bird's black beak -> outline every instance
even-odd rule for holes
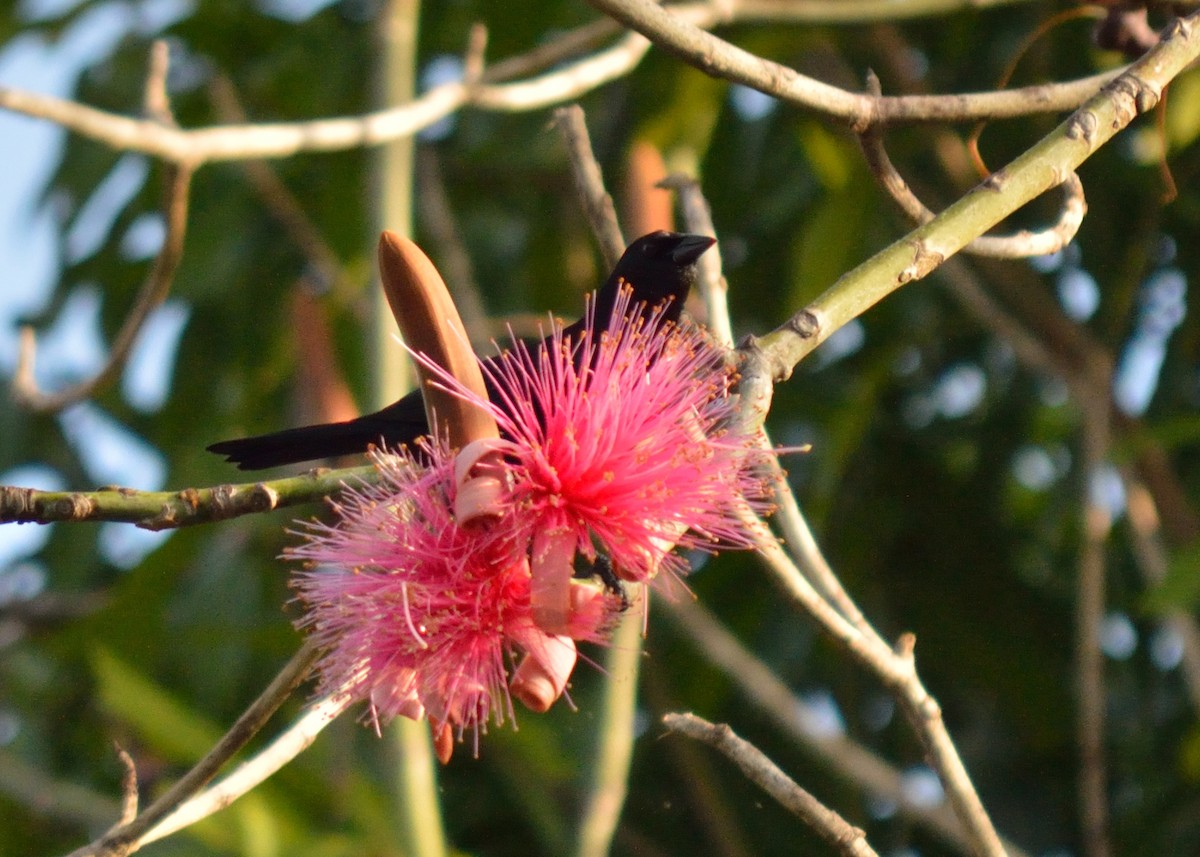
[[[686,266],[697,260],[702,254],[716,243],[716,239],[708,236],[693,234],[681,234],[678,239],[676,246],[670,251],[671,258],[678,266]]]

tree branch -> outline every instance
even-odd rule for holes
[[[1026,203],[1057,184],[1138,115],[1154,107],[1164,87],[1200,55],[1200,39],[1195,38],[1194,28],[1200,21],[1200,12],[1176,21],[1158,46],[1087,102],[1046,137],[1005,168],[997,172],[929,222],[883,250],[842,277],[804,309],[758,342],[777,380],[787,378],[797,362],[811,352],[834,331],[905,284],[924,278],[947,258]]]
[[[228,760],[242,748],[265,724],[270,717],[295,689],[308,673],[318,656],[316,647],[306,642],[256,700],[252,703],[208,754],[166,792],[135,818],[125,823],[119,824],[99,839],[71,853],[70,857],[114,857],[131,853],[139,847],[145,833],[177,809],[180,805],[204,786]]]
[[[828,808],[790,778],[757,748],[737,735],[727,724],[713,724],[693,714],[666,714],[662,720],[667,729],[704,742],[718,750],[737,765],[746,777],[758,785],[784,807],[807,823],[827,842],[841,853],[853,857],[878,857],[877,853],[867,842],[863,831],[852,826],[836,812]]]
[[[20,405],[38,413],[54,412],[88,398],[116,379],[124,367],[138,335],[150,313],[166,299],[182,255],[188,216],[188,199],[192,169],[185,165],[167,165],[165,179],[166,192],[163,211],[166,227],[164,242],[138,295],[115,338],[104,366],[91,378],[59,391],[48,393],[39,389],[34,376],[36,353],[36,337],[32,327],[22,327],[19,356],[11,387],[12,398]]]
[[[860,132],[872,127],[917,122],[952,122],[1006,118],[1071,110],[1118,74],[1104,73],[1073,81],[994,92],[916,96],[877,97],[848,91],[801,74],[793,69],[751,53],[701,29],[708,19],[681,10],[678,14],[657,5],[653,0],[588,0],[595,7],[650,39],[659,47],[709,75],[745,85],[843,123]]]
[[[594,156],[583,111],[577,104],[554,110],[554,120],[566,144],[576,191],[584,212],[600,245],[607,268],[613,268],[625,250],[625,241],[620,228],[612,198],[605,188],[601,168]]]
[[[87,492],[54,492],[11,486],[0,486],[0,523],[33,523],[46,524],[64,521],[111,521],[131,523],[142,529],[160,530],[211,522],[321,500],[343,487],[348,482],[373,482],[378,476],[373,465],[338,470],[315,469],[304,475],[254,483],[228,484],[207,488],[189,488],[173,492],[149,492],[123,488],[108,488]]]
[[[972,852],[972,841],[947,802],[932,806],[913,801],[903,787],[902,772],[868,748],[843,734],[834,734],[814,726],[818,718],[769,667],[750,652],[710,613],[699,603],[669,602],[663,598],[669,616],[708,662],[723,673],[747,698],[750,703],[768,716],[805,751],[835,775],[865,792],[894,801],[901,816],[927,829],[965,854]],[[1003,842],[1009,857],[1025,857],[1024,852],[1011,842]]]
[[[758,553],[790,598],[822,627],[824,631],[881,681],[895,696],[926,751],[931,765],[938,773],[948,798],[965,830],[975,852],[983,857],[1005,857],[1005,850],[948,733],[938,703],[927,691],[916,672],[914,655],[915,636],[905,633],[893,648],[865,622],[853,624],[821,596],[774,539],[768,535],[758,545]]]
[[[1074,172],[1069,172],[1061,185],[1065,196],[1057,222],[1052,226],[1037,232],[1022,230],[1012,235],[1000,236],[983,235],[972,240],[962,248],[962,252],[974,255],[1013,259],[1049,254],[1059,251],[1073,239],[1082,223],[1086,210],[1086,205],[1082,183]],[[929,223],[936,216],[916,196],[891,162],[878,129],[873,127],[859,135],[860,144],[870,170],[878,182],[908,217],[918,225]]]
[[[353,702],[350,696],[335,693],[324,697],[311,704],[302,716],[261,751],[242,764],[226,777],[182,803],[144,834],[138,841],[139,846],[164,838],[228,806],[271,776],[312,744],[323,729],[335,720]]]

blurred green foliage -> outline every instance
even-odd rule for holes
[[[952,297],[953,283],[939,275],[906,288],[865,315],[842,354],[820,351],[778,389],[769,424],[779,443],[813,442],[812,454],[787,459],[793,483],[829,558],[867,614],[885,633],[916,632],[918,664],[1001,831],[1032,853],[1078,849],[1071,655],[1079,530],[1078,413],[1060,379],[1035,373]],[[0,634],[0,716],[13,725],[2,749],[59,779],[118,795],[114,739],[136,757],[144,797],[160,793],[255,697],[299,644],[282,561],[290,512],[179,531],[129,570],[103,560],[95,525],[59,526],[35,558],[52,593],[103,593],[106,605],[85,618]],[[631,143],[646,139],[699,173],[722,243],[737,334],[765,332],[908,227],[874,185],[851,135],[816,116],[778,105],[747,115],[730,88],[653,51],[633,74],[583,98],[597,152],[615,189]],[[290,299],[309,263],[235,164],[216,164],[195,176],[186,254],[171,295],[189,310],[166,404],[146,413],[111,388],[95,404],[163,454],[169,486],[218,484],[237,475],[203,447],[216,440],[293,424],[302,417]],[[827,854],[815,837],[708,751],[686,754],[654,724],[663,711],[685,709],[728,723],[866,832],[880,853],[948,854],[946,847],[814,764],[701,658],[670,622],[651,616],[644,673],[645,721],[614,854]],[[1087,335],[1118,362],[1138,329],[1154,272],[1179,271],[1187,287],[1200,270],[1196,72],[1171,88],[1165,127],[1178,199],[1164,206],[1153,116],[1083,166],[1090,214],[1061,266],[967,262],[985,287],[1055,349],[1050,321]],[[511,116],[467,110],[440,139],[420,143],[434,151],[486,306],[493,314],[576,313],[602,267],[572,192],[564,153],[543,112]],[[1121,516],[1108,549],[1111,617],[1134,631],[1136,644],[1108,660],[1112,833],[1119,853],[1184,854],[1200,852],[1200,731],[1161,622],[1164,611],[1197,603],[1196,546],[1177,544],[1167,585],[1148,591]],[[231,80],[251,120],[292,120],[359,113],[370,105],[374,2],[344,0],[294,24],[230,0],[198,4],[167,30],[177,70],[172,103],[182,126],[217,123],[205,85],[217,71]],[[477,760],[465,746],[439,775],[450,840],[460,852],[494,857],[563,854],[571,845],[594,738],[599,672],[581,666],[567,704],[486,735]],[[144,852],[155,855],[392,854],[390,745],[345,716],[289,768],[230,810]],[[928,70],[915,83],[937,93],[989,89],[1024,36],[1066,3],[1029,2],[929,19],[834,28],[739,25],[722,34],[752,50],[852,88],[874,67],[887,93],[906,92],[905,67]],[[748,555],[707,560],[688,586],[799,694],[830,693],[850,734],[905,769],[922,764],[921,750],[874,680],[814,633]],[[336,255],[343,274],[320,298],[332,321],[342,373],[367,402],[364,326],[371,254],[371,152],[295,156],[271,165]],[[419,65],[460,52],[472,21],[489,24],[489,57],[504,58],[595,17],[583,4],[530,0],[520,10],[466,0],[424,9]],[[1167,342],[1157,389],[1138,428],[1165,445],[1188,500],[1200,499],[1195,413],[1200,400],[1200,322],[1187,312]],[[99,285],[105,336],[117,329],[147,269],[119,249],[130,225],[157,207],[161,166],[151,165],[150,178],[116,217],[95,254],[68,261],[51,299],[32,322],[48,325],[74,290]],[[31,415],[0,405],[0,470],[42,461],[75,488],[90,482],[55,418]],[[64,238],[85,201],[122,155],[70,136],[44,196]],[[1016,84],[1078,77],[1119,59],[1090,47],[1088,22],[1071,22],[1040,39],[1018,67]],[[135,33],[80,78],[78,99],[117,112],[136,112],[149,42]],[[0,796],[0,855],[64,852],[98,833]],[[911,128],[888,135],[891,158],[935,210],[970,184],[939,161],[935,128]],[[1019,153],[1057,120],[1040,117],[988,126],[981,146],[992,167]],[[89,2],[37,23],[0,11],[0,39],[55,38],[101,2]],[[1082,322],[1064,315],[1056,291],[1069,271],[1092,277],[1099,307]],[[1053,199],[1016,219],[1037,222],[1053,214]],[[439,256],[426,223],[416,236]]]

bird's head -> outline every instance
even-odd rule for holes
[[[715,239],[703,235],[669,232],[660,230],[641,237],[628,246],[598,296],[597,308],[601,318],[605,309],[610,306],[622,284],[632,287],[634,302],[643,303],[650,308],[656,307],[669,300],[665,315],[672,320],[677,319],[684,302],[697,277],[697,261],[702,254],[716,243]]]

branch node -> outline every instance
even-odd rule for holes
[[[252,506],[255,511],[269,511],[275,509],[279,501],[279,494],[274,488],[262,482],[255,483],[252,493]]]
[[[177,492],[176,496],[191,510],[194,511],[199,508],[202,502],[201,494],[197,489],[189,487]]]
[[[1066,138],[1073,140],[1081,140],[1089,145],[1093,144],[1098,128],[1098,118],[1092,110],[1082,110],[1077,112],[1071,117],[1066,130]]]
[[[913,261],[897,275],[898,283],[903,284],[922,279],[943,263],[945,258],[944,254],[931,248],[926,240],[919,240],[911,243],[914,250]]]
[[[153,517],[137,523],[136,526],[142,529],[153,531],[159,531],[174,528],[178,526],[178,520],[176,516],[175,511],[169,504],[163,504],[160,509],[159,513]]]
[[[820,333],[821,327],[820,319],[814,312],[808,309],[804,309],[793,315],[786,323],[786,327],[805,339],[815,337]]]
[[[1166,37],[1168,39],[1181,38],[1186,40],[1190,38],[1193,31],[1193,27],[1189,18],[1176,17],[1167,28]]]
[[[96,510],[94,501],[82,494],[74,493],[59,501],[57,514],[61,519],[70,520],[84,520]]]

